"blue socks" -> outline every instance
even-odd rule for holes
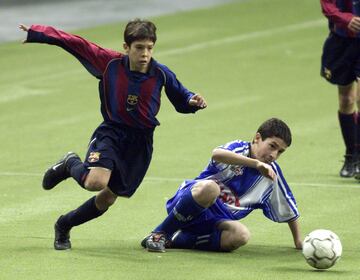
[[[215,230],[208,234],[203,234],[199,235],[184,231],[180,231],[175,233],[171,241],[171,248],[189,249],[193,249],[209,251],[221,251],[221,236],[222,230]]]
[[[69,230],[73,227],[84,223],[88,221],[98,217],[107,211],[102,211],[97,208],[95,202],[96,196],[94,196],[78,208],[60,217],[57,222],[60,227],[61,228],[65,230]]]
[[[156,228],[155,228],[154,232],[162,232],[166,233],[169,237],[173,235],[177,230],[182,228],[185,225],[203,212],[205,208],[201,206],[193,199],[192,194],[190,189],[185,191],[183,195],[169,214],[161,224]]]

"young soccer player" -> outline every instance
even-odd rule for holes
[[[345,145],[345,160],[340,172],[340,177],[352,177],[357,174],[360,174],[359,164],[360,140],[360,116],[359,112],[360,104],[360,88],[359,84],[360,70],[360,0],[320,0],[323,13],[329,22],[330,32],[324,44],[321,62],[321,75],[328,81],[333,84],[337,85],[339,102],[338,117],[343,138]]]
[[[209,163],[199,176],[192,180],[187,180],[182,183],[174,196],[166,204],[168,215],[163,222],[154,229],[152,233],[142,241],[141,245],[151,252],[165,252],[165,248],[195,249],[213,251],[232,251],[246,244],[250,237],[250,233],[246,226],[238,221],[256,209],[261,209],[266,217],[273,221],[281,223],[285,222],[289,225],[296,249],[302,249],[302,241],[298,221],[299,214],[294,197],[276,161],[279,157],[290,145],[292,140],[290,130],[284,122],[275,117],[264,122],[258,129],[252,142],[236,140],[214,149]]]
[[[153,50],[156,40],[156,27],[151,21],[136,19],[128,22],[124,32],[124,53],[102,48],[78,36],[67,33],[49,26],[33,25],[29,28],[24,25],[20,25],[20,29],[27,32],[27,38],[24,42],[33,42],[57,45],[76,57],[92,75],[100,80],[99,87],[101,106],[101,112],[104,120],[92,135],[84,163],[76,153],[70,152],[45,172],[42,183],[44,190],[50,190],[62,181],[70,177],[76,180],[80,186],[89,191],[98,191],[98,194],[87,201],[78,208],[66,214],[59,217],[55,224],[55,234],[54,249],[59,250],[71,249],[70,230],[74,227],[100,216],[114,203],[118,196],[131,197],[142,181],[150,163],[153,149],[153,131],[159,123],[156,117],[159,110],[161,91],[164,86],[167,96],[178,112],[183,113],[193,113],[200,109],[206,108],[206,103],[203,97],[188,90],[179,82],[172,71],[152,58]]]

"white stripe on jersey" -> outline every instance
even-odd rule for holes
[[[255,209],[259,208],[263,209],[264,215],[274,221],[281,222],[292,219],[298,215],[296,204],[291,193],[286,187],[286,181],[282,178],[280,169],[275,163],[271,164],[278,178],[274,181],[263,176],[258,172],[248,167],[231,165],[217,162],[212,160],[207,167],[195,180],[213,180],[217,182],[221,189],[221,193],[219,197],[229,210],[233,213],[235,217],[240,219]],[[250,143],[240,140],[236,140],[219,147],[245,156],[249,156],[250,150]]]
[[[278,182],[279,185],[285,195],[286,198],[289,204],[291,204],[291,205],[293,209],[297,209],[297,207],[293,199],[289,196],[287,191],[285,187],[285,183],[286,184],[281,177],[282,176],[278,176],[277,178]],[[273,168],[274,166],[277,172],[278,174],[278,172],[277,168],[275,164],[272,164]]]

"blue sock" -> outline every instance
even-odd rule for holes
[[[84,184],[87,174],[88,176],[89,171],[86,167],[85,169],[83,162],[77,158],[71,157],[67,162],[67,166],[70,171],[70,173],[71,177],[75,179],[78,183],[80,186],[84,188]]]
[[[222,230],[216,230],[208,234],[197,235],[186,231],[180,231],[175,233],[171,241],[171,248],[192,249],[202,250],[209,251],[221,251],[221,236]]]
[[[60,227],[65,230],[69,230],[73,227],[84,223],[100,216],[107,211],[103,211],[99,210],[96,206],[95,201],[96,196],[95,196],[91,198],[78,208],[60,217],[57,222]]]
[[[174,232],[181,228],[185,225],[203,212],[205,208],[201,206],[193,199],[192,194],[190,189],[183,193],[183,195],[169,214],[165,219],[153,232],[165,232],[168,236],[172,236]]]

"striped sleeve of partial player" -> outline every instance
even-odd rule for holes
[[[79,36],[68,33],[50,26],[38,25],[32,25],[28,31],[27,42],[32,43],[32,42],[43,43],[59,46],[77,58],[89,72],[89,73],[98,78],[101,78],[105,70],[108,63],[113,59],[123,56],[121,53],[108,49],[103,48]]]
[[[329,22],[329,26],[330,30],[341,36],[350,37],[358,37],[360,36],[350,31],[347,27],[354,15],[360,16],[359,0],[320,0],[322,11],[327,18]]]
[[[286,181],[278,164],[275,162],[271,164],[277,175],[277,178],[274,182],[273,190],[271,194],[268,198],[264,203],[263,212],[265,216],[273,221],[278,222],[288,222],[296,219],[299,217],[299,213],[296,202],[291,190]]]

